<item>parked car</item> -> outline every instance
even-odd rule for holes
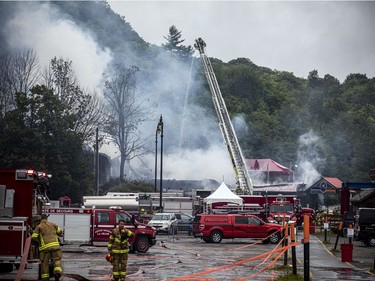
[[[375,208],[359,208],[356,213],[355,220],[355,240],[362,241],[366,246],[375,247]]]
[[[188,214],[184,213],[180,212],[182,213],[175,213],[175,215],[178,221],[177,225],[178,231],[188,231],[189,235],[191,233],[192,227],[192,222],[194,218],[194,217]]]
[[[200,214],[195,216],[193,223],[193,236],[201,238],[206,242],[220,243],[222,239],[245,238],[261,238],[263,243],[267,243],[270,242],[274,244],[278,243],[282,236],[281,229],[282,231],[282,226],[278,224],[266,223],[255,215],[241,214]]]
[[[148,225],[156,228],[158,233],[161,232],[165,232],[169,234],[173,234],[173,231],[176,235],[177,233],[177,219],[174,213],[158,213],[153,216],[153,217],[148,223]]]

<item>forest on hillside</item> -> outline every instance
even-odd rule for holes
[[[117,146],[122,157],[119,178],[126,181],[131,161],[152,155],[154,146],[155,123],[162,111],[164,119],[173,120],[166,133],[171,137],[165,140],[165,154],[172,154],[183,149],[204,149],[209,147],[213,139],[221,139],[208,85],[206,81],[200,59],[194,56],[191,44],[183,41],[183,32],[171,24],[171,28],[165,32],[166,43],[159,47],[145,42],[124,18],[113,12],[105,1],[59,1],[49,3],[59,11],[59,19],[70,20],[84,32],[93,36],[100,47],[111,50],[112,59],[102,77],[100,93],[84,89],[73,71],[76,62],[66,58],[52,57],[47,68],[42,68],[37,62],[38,54],[31,49],[16,49],[8,45],[7,36],[3,31],[0,35],[1,48],[0,59],[0,135],[0,168],[32,167],[53,173],[55,187],[51,192],[51,198],[67,195],[77,202],[83,195],[92,194],[95,187],[93,157],[95,146],[95,129],[100,127],[100,141],[105,142],[109,137]],[[211,57],[211,62],[233,123],[245,158],[270,158],[289,167],[297,165],[296,174],[301,182],[306,171],[313,170],[323,176],[337,177],[343,181],[369,181],[369,170],[375,167],[375,140],[375,79],[360,73],[349,73],[343,83],[329,74],[321,78],[317,70],[312,69],[307,79],[297,77],[288,72],[255,65],[249,58],[237,58],[226,63]],[[17,2],[0,2],[0,21],[4,27],[17,11]],[[153,178],[152,167],[141,168],[142,180]]]

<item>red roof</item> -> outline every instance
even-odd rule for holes
[[[322,178],[334,187],[337,188],[337,189],[342,187],[342,181],[337,178],[329,177],[324,177]]]
[[[276,172],[290,175],[294,172],[288,168],[282,165],[271,159],[245,159],[245,162],[247,166],[250,170],[256,170],[266,172]]]

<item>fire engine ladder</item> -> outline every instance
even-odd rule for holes
[[[244,158],[241,151],[237,137],[232,124],[223,98],[215,75],[210,61],[205,52],[206,43],[201,38],[195,39],[194,47],[198,50],[203,61],[205,73],[211,92],[214,105],[219,121],[219,125],[232,162],[236,177],[237,185],[237,193],[248,194],[252,195],[253,191],[252,182],[247,169]]]

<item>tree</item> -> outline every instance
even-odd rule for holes
[[[81,134],[83,142],[93,143],[96,128],[108,122],[108,117],[105,110],[105,107],[96,93],[92,93],[82,90],[72,68],[72,61],[55,58],[51,60],[49,68],[45,69],[43,75],[44,83],[48,88],[53,89],[56,94],[63,103],[67,105],[67,107],[64,114],[74,114],[75,119],[73,129],[76,132]]]
[[[36,53],[33,50],[29,49],[10,54],[4,55],[0,57],[0,116],[4,116],[5,112],[15,108],[15,93],[28,93],[29,91],[40,78],[39,65],[39,61]]]
[[[169,34],[163,37],[167,40],[167,43],[162,46],[168,51],[175,54],[179,59],[184,60],[191,58],[191,57],[194,52],[194,48],[190,45],[186,46],[180,44],[186,40],[180,38],[182,37],[181,33],[183,32],[178,30],[175,25],[172,25],[169,29]]]
[[[108,103],[109,113],[112,119],[112,123],[106,128],[106,132],[112,137],[120,152],[120,179],[125,180],[125,162],[129,163],[131,159],[142,154],[143,153],[144,141],[140,136],[138,128],[139,125],[146,120],[146,114],[148,109],[144,106],[144,102],[136,93],[136,76],[139,70],[138,67],[134,66],[127,68],[123,63],[118,63],[113,66],[112,71],[105,75],[105,82],[103,92]]]

